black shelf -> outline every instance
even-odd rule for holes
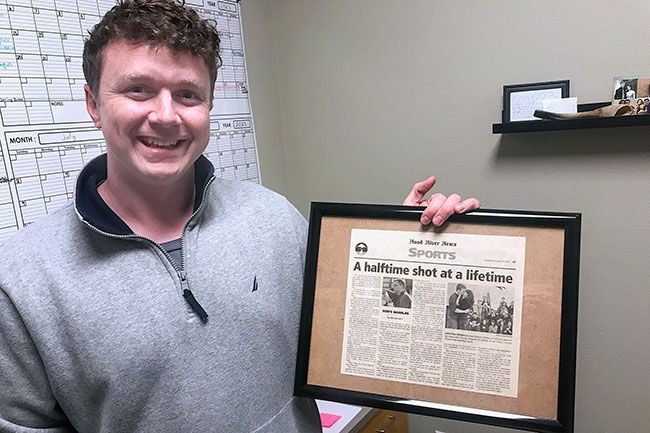
[[[592,118],[557,120],[536,120],[494,124],[492,124],[492,133],[498,134],[550,131],[602,128],[640,126],[650,126],[650,115],[632,115],[628,116]],[[583,104],[578,107],[579,112],[592,110],[610,104],[608,103],[594,103],[592,104]]]

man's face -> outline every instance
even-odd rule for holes
[[[396,281],[394,281],[391,283],[391,287],[397,294],[401,294],[405,289],[400,282]]]
[[[143,44],[133,45],[119,39],[106,46],[102,54],[102,71],[97,95],[93,94],[89,86],[85,85],[87,109],[96,127],[102,129],[108,148],[108,182],[117,180],[124,185],[135,184],[161,186],[193,180],[193,164],[206,148],[209,139],[210,81],[208,69],[202,59],[187,53],[174,53],[164,47],[155,47]]]

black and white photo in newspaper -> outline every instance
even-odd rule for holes
[[[341,368],[341,374],[360,376],[512,397],[517,396],[521,331],[525,245],[525,237],[357,229],[353,229],[351,236]]]

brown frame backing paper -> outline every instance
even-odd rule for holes
[[[321,228],[308,373],[309,384],[434,402],[549,419],[557,418],[561,312],[562,298],[562,266],[564,242],[564,230],[557,228],[544,228],[493,226],[450,222],[441,232],[450,233],[526,237],[526,257],[524,279],[518,396],[516,398],[341,374],[341,361],[350,239],[351,229],[370,229],[412,231],[431,230],[414,221],[391,221],[366,218],[326,217],[321,220]]]

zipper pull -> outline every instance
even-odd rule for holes
[[[183,296],[190,306],[192,310],[200,319],[203,323],[207,323],[208,319],[208,315],[207,313],[198,302],[191,291],[188,286],[185,272],[181,271],[179,274],[181,282],[181,286],[183,289]]]
[[[183,296],[186,300],[190,306],[193,311],[197,314],[203,323],[207,323],[208,319],[208,315],[207,313],[198,302],[191,291],[188,289],[183,289]]]

